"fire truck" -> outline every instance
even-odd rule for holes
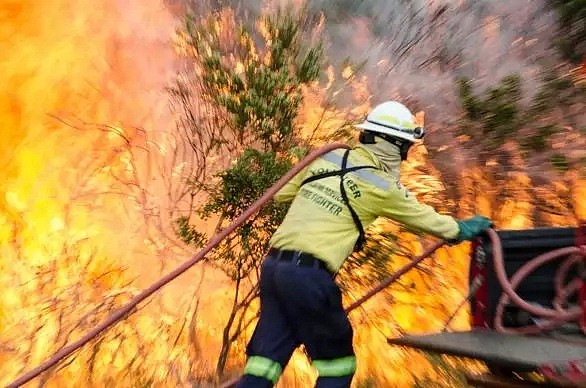
[[[584,237],[586,224],[576,228],[542,228],[523,230],[506,230],[494,231],[495,237],[485,236],[474,243],[471,250],[471,263],[469,272],[471,329],[466,331],[432,333],[421,335],[411,335],[388,339],[389,344],[417,349],[437,354],[461,357],[482,361],[487,367],[487,373],[466,376],[468,383],[474,387],[586,387],[586,293],[584,265],[586,260],[586,247]]]

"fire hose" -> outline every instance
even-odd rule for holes
[[[535,334],[556,328],[566,323],[579,320],[583,312],[581,306],[569,308],[564,308],[568,301],[569,296],[579,291],[582,286],[582,278],[577,278],[564,285],[564,283],[572,266],[583,263],[586,258],[586,246],[579,243],[575,246],[562,247],[539,255],[521,266],[509,280],[505,270],[500,239],[494,230],[489,230],[488,234],[495,253],[500,253],[494,255],[494,271],[503,290],[496,308],[494,326],[497,331],[505,333]],[[558,268],[554,280],[556,295],[553,301],[553,308],[548,308],[531,304],[522,299],[515,291],[519,284],[541,265],[560,259],[565,259]],[[514,329],[506,328],[503,324],[503,317],[505,306],[510,302],[537,318],[550,319],[547,323],[540,325],[530,325]]]
[[[347,144],[335,143],[315,150],[308,155],[272,186],[254,203],[226,228],[211,238],[209,242],[194,256],[131,299],[128,303],[117,310],[79,339],[56,352],[47,360],[10,383],[7,387],[12,388],[21,386],[53,367],[121,320],[134,312],[135,307],[200,261],[225,238],[238,228],[251,216],[261,209],[284,185],[309,164],[322,155],[339,148],[350,148]],[[502,315],[503,306],[509,300],[531,313],[555,319],[556,324],[561,323],[578,318],[580,312],[578,308],[565,311],[562,307],[564,298],[577,288],[577,282],[572,282],[567,286],[562,285],[564,276],[575,261],[564,263],[563,268],[556,280],[560,293],[554,309],[541,308],[529,304],[521,299],[515,292],[515,288],[525,276],[542,263],[557,259],[566,255],[581,252],[577,247],[562,248],[539,256],[528,263],[509,281],[505,272],[500,241],[495,231],[491,229],[488,234],[493,245],[495,269],[498,279],[502,286],[504,293],[499,304],[500,308],[498,313]],[[420,255],[392,275],[382,281],[365,295],[348,306],[345,311],[349,313],[396,281],[404,274],[415,267],[447,242],[439,241],[428,248]],[[497,315],[497,330],[505,331],[499,315]]]

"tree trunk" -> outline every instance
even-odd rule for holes
[[[229,317],[223,330],[222,344],[216,367],[216,374],[219,378],[223,377],[224,371],[232,342],[230,338],[230,332],[233,324],[235,320],[238,309],[238,302],[239,292],[241,281],[239,276],[235,285],[234,298],[232,308]]]

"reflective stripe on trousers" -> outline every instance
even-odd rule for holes
[[[348,376],[354,374],[356,370],[356,356],[347,356],[345,357],[327,360],[313,360],[312,364],[317,371],[320,377],[337,377]]]
[[[338,377],[351,375],[355,373],[356,369],[356,359],[354,355],[340,358],[328,360],[315,360],[311,362],[320,377]],[[243,373],[263,378],[272,381],[275,385],[282,373],[282,368],[280,364],[267,358],[259,356],[250,356],[247,362]]]
[[[282,368],[280,364],[267,358],[259,356],[252,356],[248,358],[244,371],[244,374],[260,377],[272,381],[273,384],[276,384],[282,372]]]

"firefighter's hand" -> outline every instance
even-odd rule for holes
[[[489,218],[479,215],[477,215],[470,218],[463,220],[458,220],[459,232],[456,242],[468,241],[471,240],[493,226],[492,222]]]

